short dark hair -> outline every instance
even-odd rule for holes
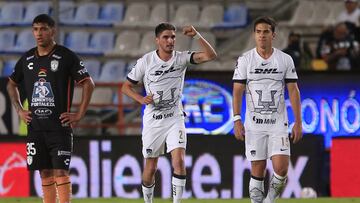
[[[167,30],[171,30],[176,31],[176,27],[173,25],[169,23],[161,23],[157,25],[155,29],[155,36],[158,37],[163,31]]]
[[[264,23],[270,25],[271,27],[272,32],[275,32],[275,28],[277,24],[275,20],[273,18],[266,16],[261,16],[263,17],[259,17],[254,21],[254,25],[253,30],[255,33],[256,26],[261,23]]]
[[[33,25],[37,23],[42,23],[46,24],[50,27],[54,27],[55,26],[55,22],[49,15],[45,14],[41,14],[37,16],[36,16],[33,21],[32,24]]]

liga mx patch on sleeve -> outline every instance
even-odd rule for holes
[[[0,156],[0,197],[30,197],[30,176],[26,163],[27,162],[26,155],[26,143],[1,143],[0,146],[1,151]]]

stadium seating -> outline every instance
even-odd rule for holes
[[[98,81],[103,82],[111,82],[115,83],[117,82],[124,81],[126,77],[125,72],[126,65],[124,61],[122,60],[110,60],[112,61],[108,61],[103,65],[101,73]]]
[[[75,13],[75,9],[76,7],[74,2],[72,1],[60,1],[59,5],[60,5],[59,13],[59,17],[60,23],[64,24],[68,24],[74,21]]]
[[[331,15],[331,9],[332,5],[327,1],[323,0],[319,0],[314,2],[314,7],[312,8],[314,11],[314,13],[312,17],[307,23],[308,25],[315,26],[322,26],[327,25],[329,16]]]
[[[4,29],[6,30],[0,30],[0,52],[4,52],[11,51],[15,43],[16,32],[14,30],[8,29]]]
[[[150,10],[149,5],[145,3],[141,2],[136,2],[138,3],[132,3],[129,5],[128,6],[126,11],[125,14],[124,20],[122,24],[127,25],[134,26],[143,25],[149,20]]]
[[[17,60],[7,60],[9,61],[5,61],[5,63],[4,63],[1,76],[3,77],[7,77],[11,75],[13,71],[16,64]]]
[[[94,81],[97,82],[99,80],[101,68],[101,64],[99,60],[91,59],[87,59],[89,60],[84,60],[84,65],[87,70],[88,70],[88,72]]]
[[[107,54],[110,55],[129,56],[130,56],[138,49],[140,41],[140,33],[135,31],[123,31],[117,36],[114,49],[108,52]]]
[[[24,52],[36,46],[36,45],[32,31],[33,30],[31,30],[25,29],[27,30],[23,30],[18,33],[17,38],[15,45],[12,49],[15,52],[23,53]]]
[[[167,15],[166,4],[164,3],[159,3],[155,5],[154,5],[151,11],[149,20],[148,25],[151,26],[155,26],[161,22],[170,22],[171,18],[169,19],[167,19]],[[171,13],[172,15],[174,12],[174,6],[170,5],[170,10],[169,17],[171,17]]]
[[[203,27],[211,27],[217,24],[222,22],[224,13],[224,9],[222,5],[216,4],[209,4],[211,5],[206,5],[202,10],[201,15],[200,13],[199,25]]]
[[[92,97],[90,103],[91,104],[111,104],[114,96],[112,89],[105,87],[96,87],[93,92]]]
[[[24,6],[22,2],[7,2],[2,5],[1,4],[0,17],[0,25],[12,25],[21,23],[23,19]]]
[[[74,21],[69,22],[70,24],[81,25],[91,25],[96,24],[97,20],[98,20],[99,12],[100,8],[98,3],[92,2],[86,2],[79,5],[78,5],[76,10],[75,15]]]
[[[106,31],[99,31],[94,33],[93,33],[91,38],[88,52],[93,53],[97,53],[102,54],[107,51],[113,49],[115,39],[115,35],[114,32]]]
[[[86,31],[80,30],[77,31],[69,32],[65,38],[65,46],[69,48],[78,53],[87,53],[89,46],[90,33]]]
[[[294,26],[300,26],[306,25],[313,16],[314,14],[314,1],[308,0],[301,0],[303,1],[299,1],[299,5],[297,7],[292,17],[288,23],[289,25]]]
[[[143,54],[155,49],[156,48],[155,43],[155,35],[153,31],[147,31],[143,36],[141,40],[139,49],[134,52],[135,57],[136,56],[139,55],[143,55]]]
[[[176,11],[175,16],[173,20],[173,23],[177,26],[181,27],[185,25],[195,23],[193,22],[198,22],[199,16],[199,6],[196,4],[181,4]]]
[[[29,25],[30,25],[35,17],[40,14],[50,14],[50,2],[48,1],[40,1],[38,2],[32,2],[26,5],[25,14],[23,21],[24,24]]]
[[[225,11],[223,19],[223,22],[220,23],[214,26],[214,28],[221,29],[227,29],[240,28],[245,27],[248,23],[248,9],[245,5],[241,4],[231,4],[233,5],[229,5]]]
[[[97,24],[106,24],[115,25],[121,23],[123,19],[124,13],[124,8],[125,10],[123,3],[119,2],[109,2],[111,3],[107,3],[101,7],[100,12],[99,18],[97,22]]]

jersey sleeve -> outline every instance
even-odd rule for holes
[[[298,78],[295,67],[294,63],[292,59],[288,54],[286,58],[287,60],[285,64],[287,64],[285,79],[285,81],[286,83],[291,82],[296,82]]]
[[[84,63],[75,53],[71,53],[70,57],[72,58],[71,75],[74,80],[78,83],[79,83],[85,79],[90,77],[90,76],[85,66],[84,67]]]
[[[142,80],[143,80],[144,74],[145,76],[146,65],[143,58],[139,58],[136,63],[132,68],[130,72],[129,72],[127,76],[127,80],[134,84],[136,84]]]
[[[186,51],[178,53],[180,54],[180,59],[181,63],[187,65],[192,64],[196,64],[193,60],[193,54],[195,54],[195,52],[191,51]]]
[[[19,59],[16,64],[14,68],[14,71],[13,72],[9,77],[12,81],[18,84],[21,83],[24,77],[23,68],[23,63],[24,57],[23,57]]]
[[[247,65],[246,60],[244,56],[240,56],[237,61],[237,63],[234,71],[233,78],[233,82],[236,82],[246,84],[247,78]]]

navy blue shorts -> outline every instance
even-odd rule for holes
[[[73,149],[73,135],[71,130],[66,130],[62,131],[29,131],[27,138],[27,164],[29,170],[54,169],[60,169],[69,170],[71,156]]]

